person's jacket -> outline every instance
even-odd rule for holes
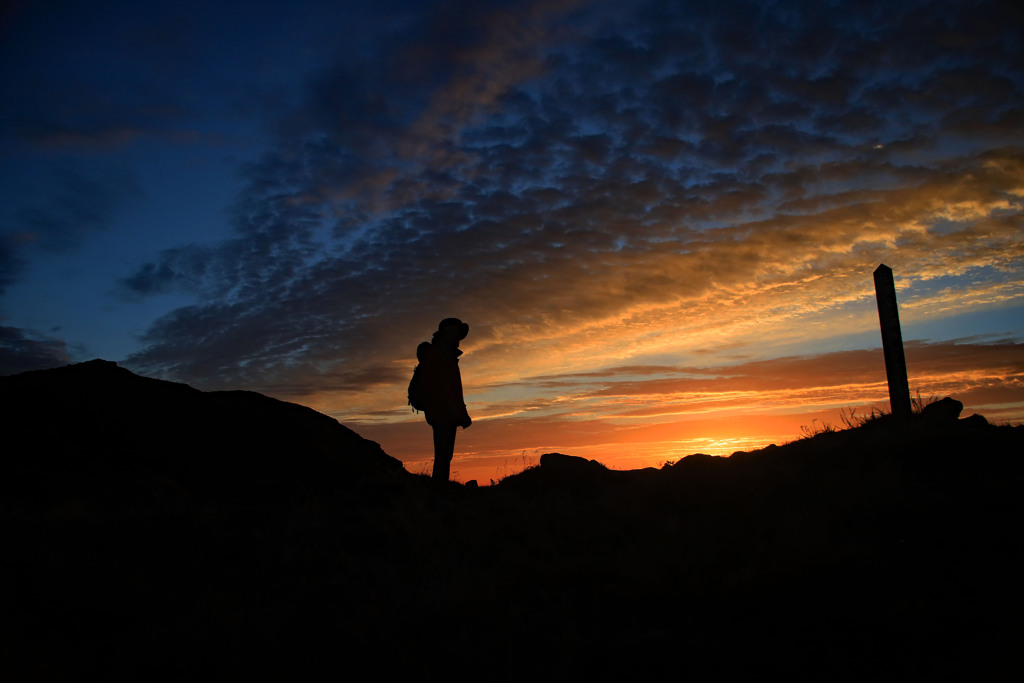
[[[432,425],[439,424],[448,424],[463,425],[468,419],[468,412],[464,401],[461,377],[458,361],[462,351],[456,347],[447,347],[432,343],[421,360],[421,369],[427,404],[424,410],[427,422]]]

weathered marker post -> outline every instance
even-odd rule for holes
[[[891,412],[895,417],[908,418],[912,412],[907,372],[892,269],[881,263],[873,274],[876,294],[890,400]]]

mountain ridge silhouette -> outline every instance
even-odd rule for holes
[[[617,471],[569,454],[544,454],[541,464],[487,487],[473,488],[410,474],[378,446],[316,411],[248,392],[201,392],[185,385],[140,377],[107,361],[0,378],[6,413],[0,522],[5,551],[4,668],[30,679],[236,677],[296,672],[321,666],[381,679],[412,675],[521,679],[691,676],[741,679],[773,675],[820,680],[902,679],[995,675],[1014,662],[1021,635],[1019,582],[1024,561],[1018,521],[1024,518],[1024,429],[965,418],[950,404],[902,425],[885,418],[851,429],[721,458],[696,454],[659,469]]]
[[[110,361],[98,360],[0,378],[0,392],[7,396],[10,440],[30,444],[37,457],[47,458],[49,479],[83,473],[82,467],[110,474],[117,469],[170,479],[192,495],[243,494],[258,496],[273,493],[275,481],[292,479],[294,484],[313,485],[329,476],[339,482],[371,474],[405,476],[402,463],[334,419],[306,407],[247,391],[201,391],[184,384],[140,376]]]

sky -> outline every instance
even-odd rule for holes
[[[653,466],[696,452],[720,454],[793,440],[812,430],[889,406],[871,272],[883,262],[895,273],[911,391],[925,399],[950,395],[994,422],[1024,422],[1024,12],[1016,2],[702,2],[629,0],[290,2],[21,2],[0,9],[0,375],[105,357],[137,373],[211,389],[248,389],[316,408],[378,443],[413,471],[429,472],[430,430],[405,402],[417,346],[448,316],[471,324],[460,366],[473,425],[458,435],[453,476],[487,483],[535,464],[545,451],[580,455],[619,469]]]

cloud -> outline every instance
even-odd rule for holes
[[[45,369],[65,365],[70,362],[65,342],[59,339],[48,337],[13,327],[0,326],[0,375],[7,375],[34,370]]]
[[[162,251],[156,261],[146,263],[138,267],[131,275],[117,280],[114,294],[123,300],[138,301],[150,296],[168,293],[174,291],[203,292],[203,282],[211,279],[207,269],[213,265],[215,260],[211,256],[211,249],[199,245],[191,244]]]
[[[45,198],[40,195],[39,188],[29,188],[24,194],[12,198],[4,230],[9,244],[15,243],[19,250],[30,246],[52,252],[66,252],[78,248],[89,235],[105,228],[110,224],[116,211],[127,202],[140,196],[141,190],[130,174],[116,167],[85,165],[69,161],[61,164],[53,164],[35,180],[47,190]]]
[[[141,196],[142,192],[132,175],[116,167],[85,165],[67,160],[60,164],[53,164],[40,173],[27,169],[13,186],[16,190],[0,215],[0,294],[5,293],[31,266],[38,253],[65,254],[78,250],[88,239],[109,227],[119,209]]]
[[[129,123],[120,124],[108,122],[90,125],[70,125],[41,120],[25,119],[17,122],[18,138],[24,142],[53,151],[76,151],[107,152],[119,150],[141,140],[148,139],[157,139],[177,145],[194,145],[201,141],[217,144],[219,139],[216,135],[203,134],[194,130],[143,127]]]
[[[25,259],[19,255],[22,240],[21,236],[14,234],[0,234],[0,295],[5,294],[8,288],[17,281],[20,274],[27,265]]]
[[[425,7],[379,41],[380,53],[333,63],[308,84],[303,101],[275,124],[276,137],[266,155],[244,169],[248,185],[234,206],[232,240],[165,250],[121,282],[123,290],[138,297],[180,289],[199,295],[197,304],[163,316],[143,337],[145,348],[129,361],[142,369],[213,386],[245,386],[295,395],[335,386],[354,415],[379,415],[401,393],[416,343],[448,315],[459,315],[473,324],[465,366],[474,390],[511,380],[630,363],[745,349],[865,330],[872,324],[870,272],[881,260],[911,278],[907,311],[966,310],[970,296],[936,295],[927,284],[956,273],[964,293],[1008,288],[986,305],[1018,301],[1024,274],[1020,235],[1024,158],[1015,110],[1023,85],[1010,68],[1020,51],[1001,4],[816,9],[805,3],[783,3],[761,12],[742,2],[733,10],[675,11],[663,3],[641,3],[629,11],[594,2],[496,7],[455,3]]]
[[[792,356],[711,366],[621,366],[604,370],[524,379],[524,387],[552,392],[560,398],[540,406],[532,403],[519,405],[518,410],[544,409],[545,414],[562,411],[574,412],[589,403],[589,413],[620,417],[666,414],[690,415],[704,413],[711,404],[717,408],[740,408],[752,414],[783,402],[789,407],[806,409],[823,399],[828,406],[839,400],[854,404],[885,395],[886,374],[880,349],[843,351],[806,356]],[[1024,380],[1024,344],[1011,340],[961,340],[957,342],[906,342],[906,352],[911,383],[925,394],[974,391],[1001,382],[1015,383]],[[506,403],[498,407],[499,412],[507,411],[516,404]],[[516,389],[515,382],[502,389]]]

